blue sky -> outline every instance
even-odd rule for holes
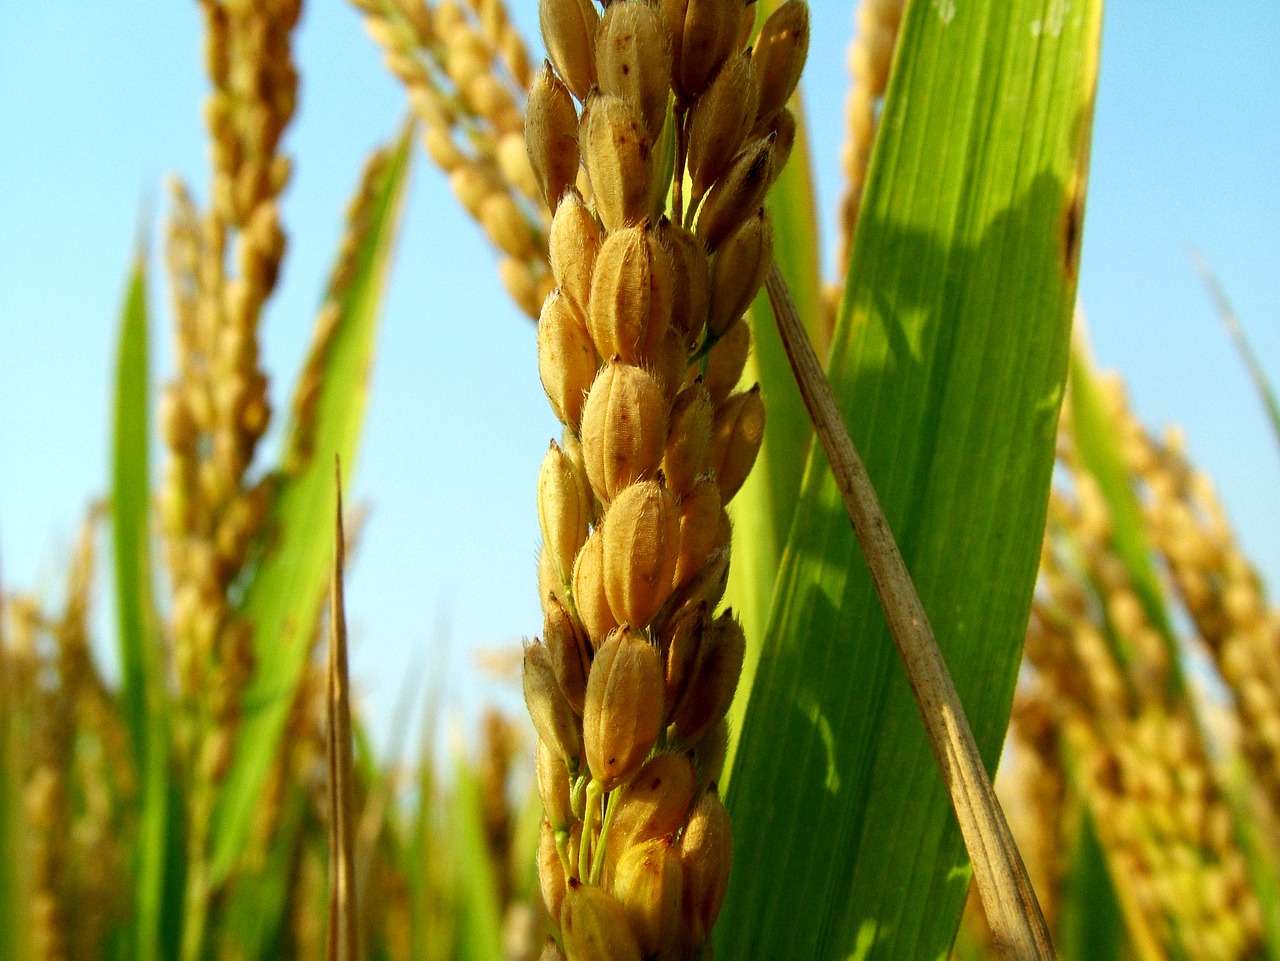
[[[164,178],[181,174],[203,198],[208,173],[199,110],[204,90],[197,5],[160,0],[0,4],[0,212],[0,557],[6,587],[35,588],[53,596],[87,503],[105,490],[108,400],[117,307],[141,209],[164,210]],[[1106,19],[1080,290],[1098,362],[1125,374],[1138,410],[1149,424],[1181,423],[1193,458],[1214,477],[1247,548],[1274,585],[1280,577],[1280,460],[1254,395],[1186,255],[1194,245],[1215,265],[1272,376],[1280,377],[1280,184],[1274,161],[1280,154],[1280,7],[1270,2],[1159,4],[1113,2]],[[536,471],[555,425],[537,381],[532,325],[511,308],[494,280],[492,255],[477,229],[460,213],[442,177],[419,155],[387,307],[356,491],[373,509],[349,585],[357,683],[382,727],[409,667],[439,662],[434,650],[447,635],[447,688],[456,703],[515,699],[508,687],[482,681],[472,666],[474,650],[506,647],[540,626],[534,583]],[[341,211],[366,152],[397,129],[405,103],[351,9],[337,0],[312,0],[299,37],[302,106],[286,143],[297,167],[283,207],[291,241],[281,291],[266,316],[264,351],[278,410],[284,406],[340,229]],[[840,190],[838,157],[851,5],[815,0],[814,39],[805,84],[822,209],[831,212]],[[153,362],[162,379],[170,368],[168,331],[158,325]],[[153,285],[152,311],[167,320],[164,285]],[[529,36],[536,17],[531,1],[515,11]]]

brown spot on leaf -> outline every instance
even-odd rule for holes
[[[1078,272],[1084,210],[1084,200],[1082,188],[1077,184],[1069,195],[1062,213],[1059,232],[1060,253],[1064,272],[1069,280],[1073,280]]]

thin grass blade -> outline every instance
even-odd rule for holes
[[[150,485],[149,462],[150,385],[149,378],[146,251],[140,243],[131,267],[121,314],[116,373],[111,488],[111,515],[114,546],[115,578],[124,714],[138,768],[145,768],[150,730],[148,678],[157,673],[150,547],[149,512]]]
[[[19,763],[17,694],[6,633],[7,612],[4,601],[3,580],[0,576],[0,961],[18,961],[27,957],[28,949],[26,935],[29,907],[24,891],[20,848],[24,835],[21,806],[21,769]]]
[[[1280,447],[1280,402],[1250,342],[1223,286],[1207,260],[1199,251],[1193,250],[1191,254],[1192,261],[1213,300],[1220,319],[1232,341],[1244,364],[1269,420],[1276,443]]]
[[[396,802],[414,703],[419,692],[423,672],[419,663],[412,663],[402,679],[393,712],[391,724],[392,738],[384,757],[379,758],[375,753],[364,724],[356,723],[356,740],[359,745],[362,762],[359,777],[368,787],[355,838],[356,890],[361,894],[360,913],[367,918],[372,878],[380,842],[388,844],[391,860],[402,863],[404,843],[400,832],[396,830],[398,809]]]
[[[938,638],[988,769],[994,766],[1005,730],[1036,571],[1067,359],[1096,71],[1100,4],[988,3],[908,5],[828,369],[837,397]],[[809,456],[727,800],[735,826],[734,874],[717,932],[717,956],[766,958],[942,958],[948,953],[971,876],[957,825],[825,458],[815,450]]]
[[[446,845],[440,837],[442,824],[452,820],[444,795],[438,790],[436,744],[440,721],[444,674],[451,634],[447,614],[441,613],[430,648],[432,655],[427,674],[426,691],[421,716],[417,763],[416,791],[406,851],[407,861],[405,871],[410,889],[411,935],[412,956],[423,961],[434,961],[448,954],[446,946],[452,943],[452,932],[447,930],[447,920],[438,906],[446,900],[442,895],[446,870]]]
[[[140,241],[131,266],[121,313],[114,397],[111,492],[114,575],[121,675],[121,702],[141,785],[141,806],[135,868],[136,896],[133,932],[133,954],[141,961],[174,956],[179,942],[180,892],[182,845],[177,817],[179,798],[170,770],[170,739],[164,679],[165,662],[155,609],[150,534],[150,385],[148,288],[145,245]]]
[[[1238,837],[1250,881],[1262,910],[1262,924],[1267,956],[1272,961],[1280,961],[1280,865],[1276,863],[1274,839],[1265,836],[1265,828],[1261,819],[1256,816],[1248,768],[1237,760],[1228,767],[1228,776],[1231,781],[1228,792],[1228,800],[1235,812]]]
[[[373,187],[368,219],[356,250],[353,273],[340,298],[340,317],[318,366],[318,390],[313,417],[307,424],[295,417],[288,431],[287,454],[272,515],[276,535],[247,589],[240,609],[253,625],[256,671],[246,694],[234,763],[216,806],[212,874],[215,883],[225,878],[245,845],[253,813],[268,775],[309,650],[312,630],[320,609],[329,562],[328,511],[333,456],[353,467],[365,410],[379,316],[405,196],[411,156],[411,130],[407,128],[393,147]]]
[[[483,807],[480,782],[476,772],[465,758],[459,758],[455,770],[456,793],[454,809],[455,822],[451,840],[460,904],[458,923],[458,961],[504,961],[502,938],[502,915],[497,878],[485,838]]]
[[[327,961],[360,961],[358,897],[355,882],[354,845],[357,819],[353,789],[352,733],[343,578],[345,555],[341,489],[341,470],[339,465],[335,473],[336,504],[329,615],[330,641],[328,654],[326,711],[327,727],[327,762],[329,797],[329,904],[327,950]]]

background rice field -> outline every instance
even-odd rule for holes
[[[1280,576],[1279,460],[1267,449],[1265,419],[1186,254],[1197,246],[1218,270],[1267,370],[1280,371],[1280,288],[1272,280],[1280,252],[1280,192],[1268,159],[1280,153],[1280,64],[1272,55],[1280,14],[1268,3],[1251,1],[1224,12],[1199,6],[1172,14],[1153,5],[1115,4],[1106,14],[1080,291],[1098,363],[1122,371],[1144,420],[1181,424],[1195,459],[1217,480],[1246,548],[1274,584]],[[116,301],[141,202],[162,211],[164,175],[178,171],[200,186],[207,168],[197,106],[203,93],[197,10],[183,2],[57,2],[0,9],[0,101],[8,105],[0,149],[0,201],[8,227],[0,238],[0,366],[0,537],[6,582],[53,587],[71,546],[82,506],[103,489],[108,454],[103,441]],[[533,480],[554,421],[542,402],[533,359],[533,330],[494,283],[489,245],[454,200],[443,177],[419,155],[388,301],[355,494],[374,508],[349,585],[355,647],[353,671],[381,742],[390,722],[398,679],[447,624],[452,695],[470,714],[488,697],[504,695],[472,670],[472,651],[508,645],[535,626]],[[283,283],[264,324],[265,358],[271,370],[294,370],[306,343],[319,284],[340,229],[338,215],[360,157],[399,123],[404,100],[349,7],[332,0],[309,7],[299,33],[302,105],[286,144],[299,160],[283,209],[293,232]],[[841,181],[838,164],[851,6],[819,0],[804,93],[810,114],[820,211],[830,238]],[[167,339],[156,336],[152,354],[162,377],[172,365]],[[537,35],[533,5],[512,5],[525,35]],[[282,403],[287,381],[273,384],[273,398]],[[107,624],[109,598],[96,615]]]

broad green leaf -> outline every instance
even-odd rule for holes
[[[872,163],[829,369],[844,414],[927,610],[989,769],[994,767],[1005,731],[1037,567],[1058,418],[1066,375],[1100,24],[1100,3],[974,0],[909,4]],[[971,875],[960,835],[865,567],[823,456],[810,451],[728,794],[736,834],[733,876],[717,930],[716,956],[731,958],[942,958],[949,951]]]
[[[1062,961],[1120,961],[1129,956],[1124,918],[1108,868],[1103,850],[1089,813],[1086,809],[1082,814],[1078,835],[1070,853],[1063,887],[1057,935]]]
[[[149,508],[150,497],[149,340],[145,251],[139,247],[130,274],[121,316],[115,387],[111,490],[114,568],[121,670],[121,701],[141,784],[138,844],[135,852],[136,900],[133,937],[134,957],[143,960],[175,956],[179,939],[180,872],[175,874],[175,860],[182,857],[177,786],[171,779],[168,716],[164,684],[165,660],[156,618],[152,578]]]
[[[811,434],[807,415],[773,320],[766,293],[761,292],[749,313],[754,345],[744,375],[744,383],[760,382],[767,411],[765,435],[754,469],[728,508],[733,524],[733,554],[725,603],[733,608],[741,621],[747,641],[739,699],[730,717],[730,745],[725,771],[730,771],[765,632],[775,582],[800,487],[802,469]],[[797,118],[796,142],[789,163],[770,192],[767,205],[774,231],[775,257],[795,297],[800,315],[813,338],[821,321],[823,307],[816,211],[804,111],[797,96],[792,104]]]
[[[475,771],[465,759],[460,759],[455,769],[456,795],[454,810],[454,835],[451,841],[456,859],[458,892],[461,904],[458,934],[458,961],[503,961],[505,956],[502,943],[502,912],[497,880],[491,856],[485,839],[483,801],[480,784]]]
[[[309,801],[306,791],[298,785],[285,790],[274,831],[250,869],[239,873],[230,889],[221,912],[221,927],[225,956],[266,961],[281,956],[288,923],[290,902],[296,900],[304,889],[297,884],[297,860],[307,855],[298,853],[308,844],[304,831]],[[317,908],[324,909],[322,901]]]
[[[1133,587],[1151,623],[1161,634],[1170,652],[1171,677],[1177,689],[1183,687],[1180,656],[1165,602],[1165,596],[1152,560],[1152,546],[1147,536],[1141,505],[1119,446],[1120,426],[1113,422],[1104,403],[1084,347],[1077,346],[1072,352],[1069,377],[1070,389],[1069,398],[1075,441],[1082,467],[1095,479],[1110,514],[1112,547],[1124,565]],[[1127,653],[1120,647],[1118,652],[1123,660],[1128,661]]]
[[[406,128],[373,186],[372,202],[365,230],[356,251],[353,274],[340,295],[340,317],[320,364],[319,393],[311,425],[294,420],[287,431],[286,458],[271,516],[274,537],[245,592],[240,611],[253,625],[256,670],[245,696],[243,722],[239,730],[234,762],[215,809],[212,873],[215,883],[225,879],[244,845],[255,808],[267,779],[309,651],[313,630],[320,608],[332,550],[331,512],[334,456],[340,456],[349,484],[362,425],[375,346],[376,329],[404,199],[411,156],[411,128]]]

